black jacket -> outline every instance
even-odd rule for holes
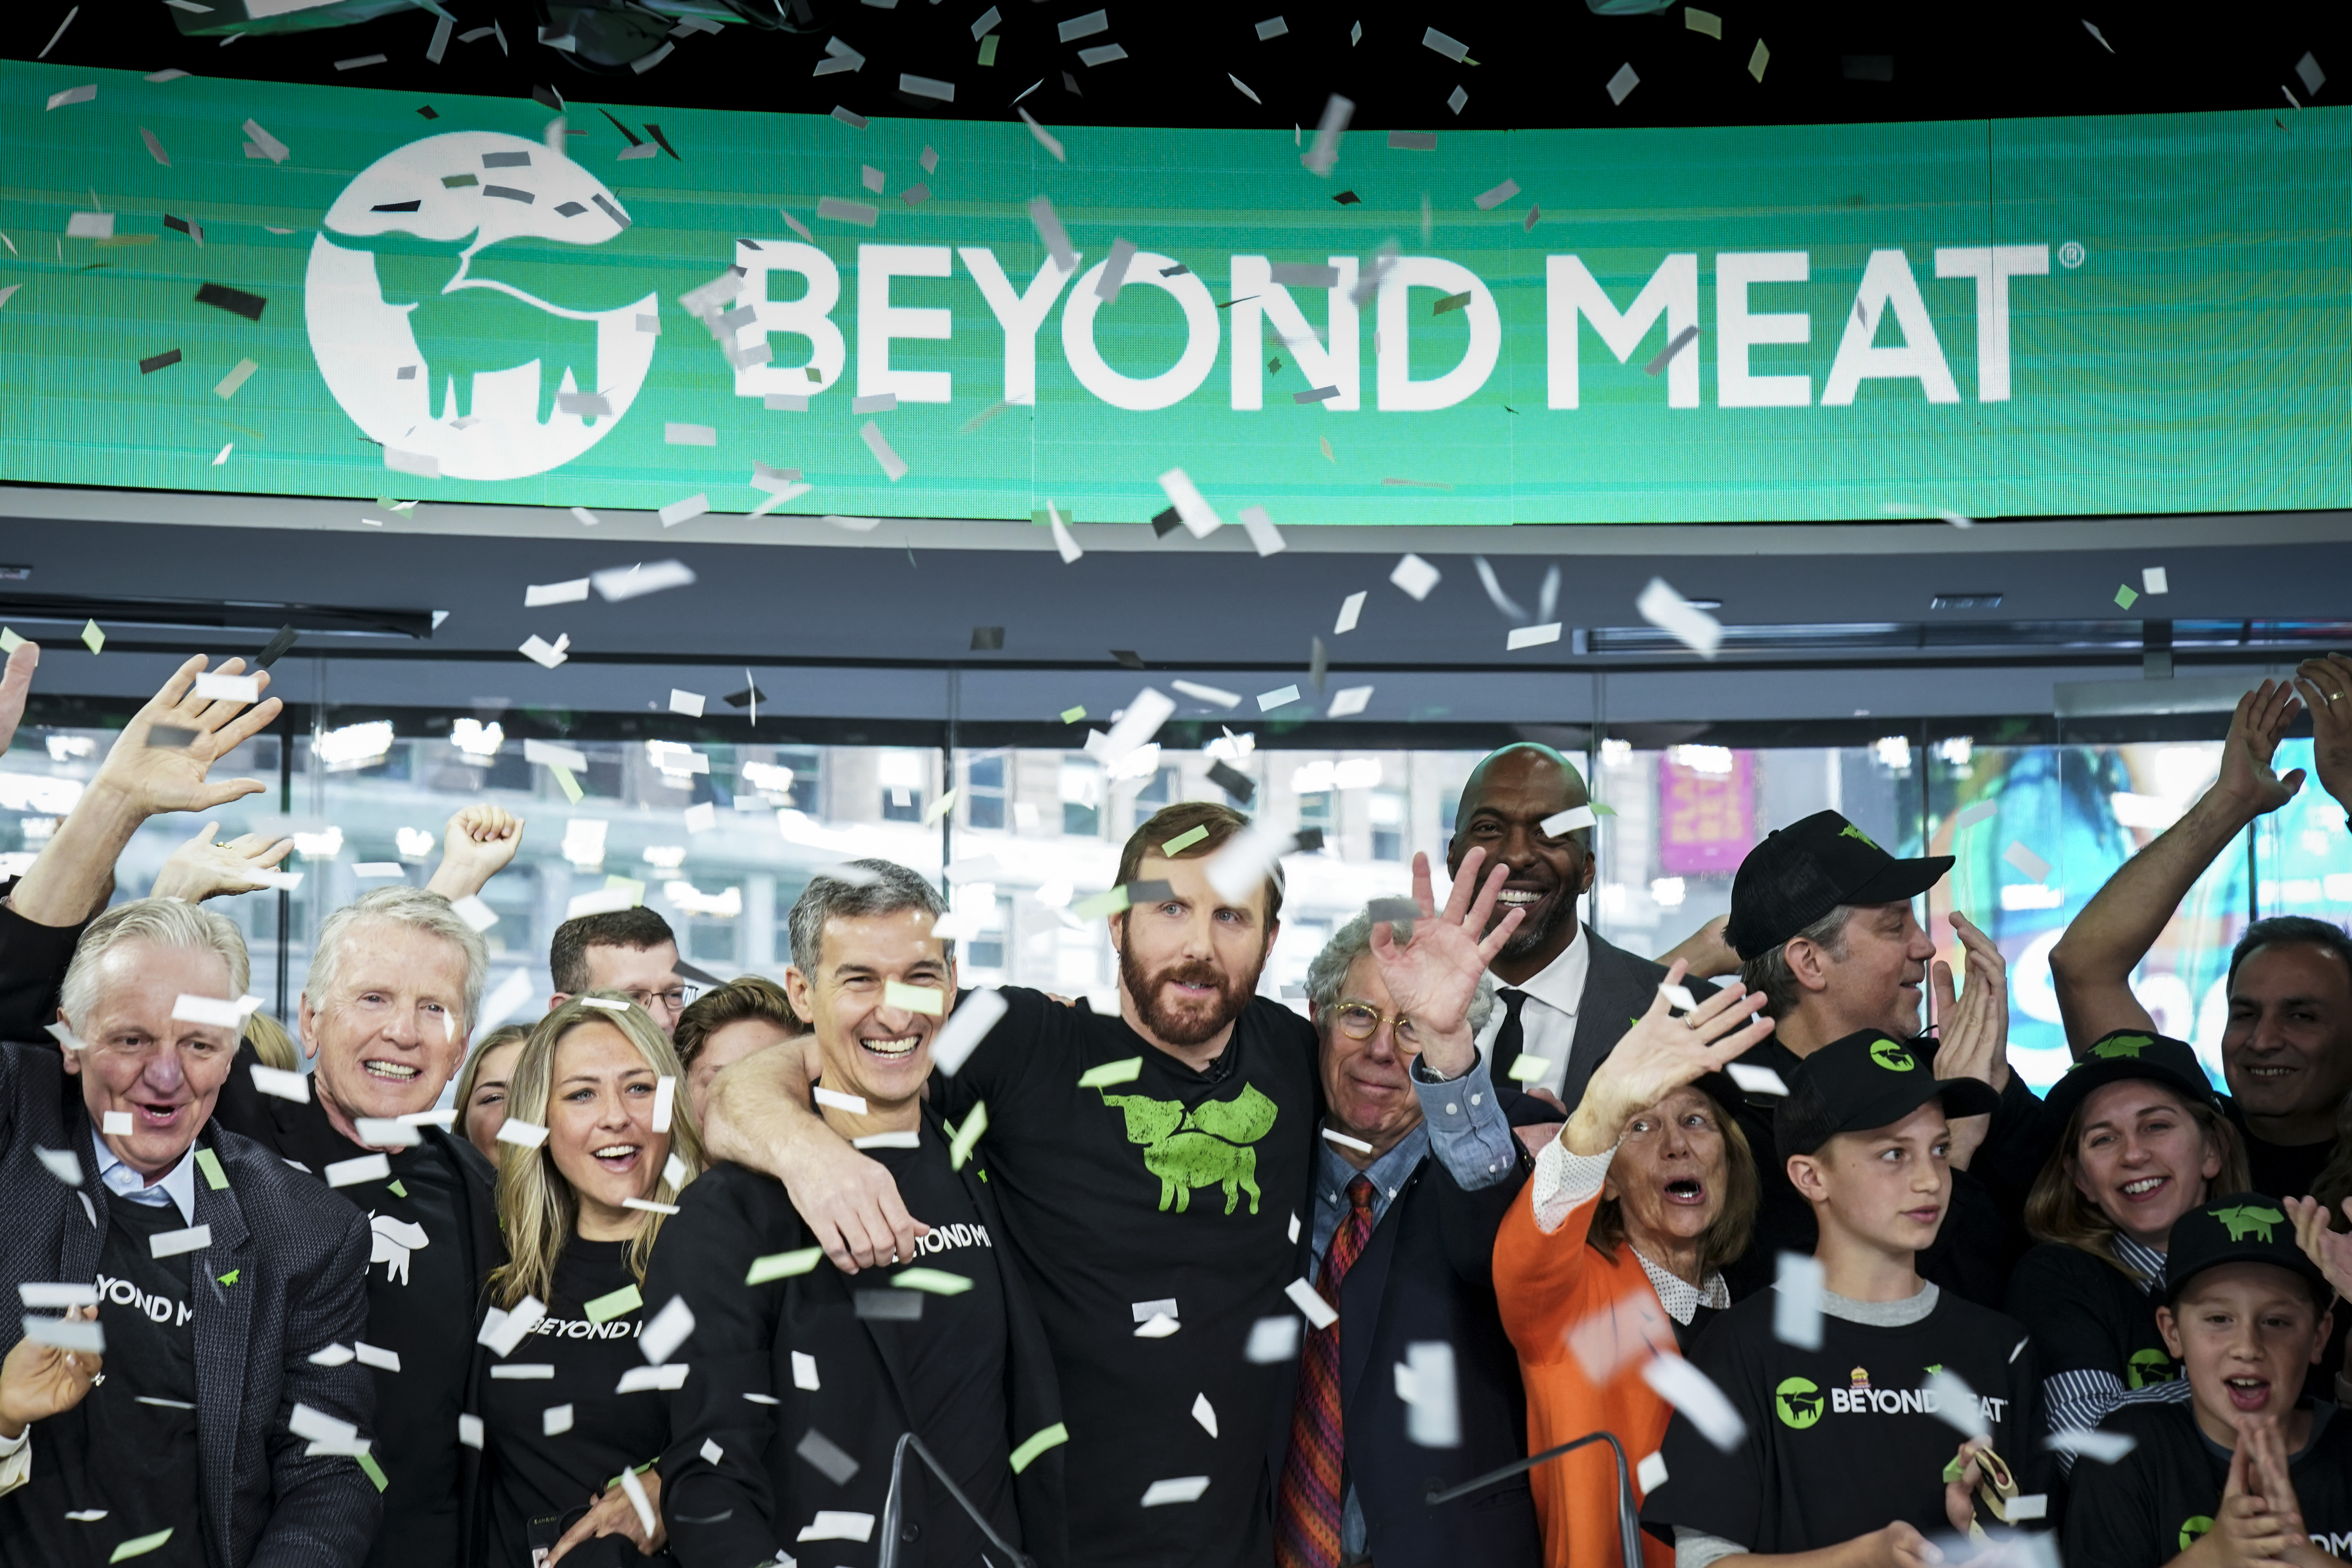
[[[1516,1352],[1501,1322],[1492,1284],[1491,1258],[1499,1225],[1528,1175],[1527,1160],[1497,1184],[1465,1193],[1433,1154],[1408,1177],[1343,1279],[1338,1302],[1346,1474],[1366,1520],[1369,1554],[1383,1568],[1538,1568],[1543,1552],[1529,1486],[1524,1476],[1433,1510],[1421,1501],[1432,1485],[1449,1486],[1525,1457],[1527,1428],[1524,1392]],[[1410,1344],[1441,1341],[1454,1347],[1461,1444],[1452,1448],[1422,1447],[1409,1438],[1393,1367],[1407,1363]],[[1276,1497],[1290,1435],[1286,1423],[1269,1444],[1270,1492]],[[1310,1237],[1301,1226],[1300,1273],[1312,1278]]]
[[[208,1125],[198,1140],[216,1153],[228,1184],[217,1190],[199,1174],[194,1223],[211,1227],[211,1246],[190,1255],[198,1394],[200,1490],[207,1559],[226,1568],[355,1568],[367,1555],[383,1506],[377,1489],[351,1457],[307,1457],[307,1441],[291,1434],[288,1422],[297,1402],[368,1431],[373,1415],[373,1378],[364,1364],[315,1365],[313,1352],[366,1336],[364,1275],[372,1242],[366,1220],[346,1201],[252,1142]],[[13,1303],[24,1281],[88,1282],[95,1278],[111,1197],[100,1180],[79,1080],[63,1073],[57,1049],[46,1045],[0,1045],[0,1189],[8,1193],[8,1219],[0,1228],[0,1289]],[[40,1147],[74,1150],[83,1170],[79,1188],[68,1191],[37,1159]],[[0,1351],[24,1337],[14,1308],[0,1319]]]
[[[1586,979],[1579,1005],[1573,1045],[1563,1076],[1561,1100],[1571,1110],[1578,1105],[1593,1073],[1639,1016],[1647,1011],[1666,974],[1666,967],[1612,945],[1588,927],[1580,931],[1577,940],[1590,943]],[[1497,1053],[1490,1077],[1498,1087],[1511,1084],[1507,1075],[1517,1052]],[[1702,1001],[1717,989],[1702,979],[1686,982],[1695,998]]]
[[[659,1463],[671,1550],[683,1568],[743,1568],[784,1555],[845,1566],[874,1563],[880,1542],[827,1541],[821,1548],[797,1545],[798,1530],[821,1509],[883,1515],[895,1445],[909,1426],[904,1368],[855,1312],[849,1279],[821,1259],[808,1271],[748,1288],[744,1282],[751,1260],[814,1245],[780,1183],[735,1164],[718,1163],[689,1185],[660,1233],[643,1293],[649,1307],[681,1295],[694,1313],[695,1331],[685,1351],[693,1370],[671,1400],[671,1444]],[[1008,1334],[1005,1395],[1011,1450],[1061,1427],[1059,1400],[1047,1341],[1015,1267],[999,1251]],[[1062,1447],[1055,1442],[1034,1456],[1013,1479],[1024,1552],[1045,1568],[1066,1568]],[[906,1568],[925,1568],[921,1514],[955,1507],[910,1451],[905,1464],[911,1496],[929,1500],[908,1508],[898,1562]],[[812,1427],[845,1452],[859,1467],[845,1484],[834,1485],[794,1452]],[[999,1213],[976,1163],[967,1163],[960,1177],[992,1237],[1003,1235]],[[796,1387],[793,1351],[813,1355],[824,1371],[819,1390]],[[925,1110],[925,1140],[940,1139],[938,1119]],[[720,1457],[715,1465],[703,1452],[713,1442]]]

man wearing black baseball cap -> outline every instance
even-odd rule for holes
[[[2306,1375],[2327,1342],[2333,1291],[2300,1247],[2284,1207],[2260,1194],[2241,1193],[2185,1214],[2174,1226],[2158,1322],[2169,1347],[2184,1363],[2192,1399],[2187,1404],[2126,1405],[2107,1416],[2100,1430],[2134,1440],[2130,1452],[2108,1464],[2077,1464],[2064,1538],[2069,1568],[2220,1568],[2257,1560],[2315,1568],[2352,1557],[2352,1423],[2334,1404],[2305,1397]]]
[[[1832,1040],[1867,1029],[1906,1043],[1918,1036],[1924,988],[1933,977],[1940,1040],[1922,1044],[1944,1079],[1978,1079],[1996,1091],[1996,1117],[1956,1124],[1949,1163],[1964,1175],[1956,1184],[1957,1222],[1922,1260],[1922,1273],[1972,1300],[2000,1302],[2019,1246],[2008,1216],[2018,1212],[2044,1150],[2039,1103],[2008,1068],[2006,964],[1991,938],[1956,912],[1952,922],[1966,952],[1966,992],[1957,992],[1948,965],[1940,963],[1911,905],[1952,867],[1951,856],[1895,858],[1840,813],[1823,810],[1774,832],[1745,858],[1736,875],[1725,939],[1742,960],[1740,976],[1750,991],[1763,992],[1776,1034],[1746,1059],[1789,1076],[1790,1068]],[[1741,1112],[1764,1182],[1754,1247],[1728,1277],[1736,1297],[1768,1283],[1775,1252],[1811,1250],[1812,1211],[1790,1184],[1774,1152],[1772,1100],[1752,1095]]]
[[[1788,1068],[1789,1091],[1774,1116],[1788,1176],[1818,1217],[1819,1314],[1794,1286],[1738,1302],[1701,1338],[1691,1357],[1746,1419],[1747,1441],[1720,1454],[1678,1413],[1660,1451],[1668,1479],[1649,1491],[1643,1519],[1675,1528],[1678,1568],[1700,1568],[1736,1554],[1738,1568],[1797,1568],[1773,1559],[1836,1550],[1838,1562],[1891,1568],[1937,1562],[1930,1538],[2010,1520],[2010,1499],[2040,1494],[2049,1467],[2040,1444],[2039,1382],[2026,1332],[2012,1321],[1921,1279],[1916,1259],[1941,1228],[1953,1195],[1949,1119],[1989,1112],[1998,1096],[1975,1079],[1937,1079],[1926,1055],[1884,1031],[1864,1030],[1826,1044]],[[1971,1400],[1974,1418],[1947,1402]],[[1955,1426],[1981,1434],[1956,1442]]]

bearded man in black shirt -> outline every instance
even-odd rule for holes
[[[1243,816],[1222,805],[1190,802],[1158,813],[1128,841],[1118,873],[1132,904],[1108,920],[1121,979],[1118,1017],[1064,1006],[1039,993],[1005,987],[1002,1018],[951,1074],[933,1079],[931,1104],[961,1126],[986,1110],[985,1156],[1004,1237],[1050,1335],[1070,1437],[1066,1458],[1071,1557],[1091,1568],[1220,1568],[1270,1560],[1273,1479],[1264,1459],[1288,1417],[1297,1319],[1285,1289],[1298,1279],[1297,1227],[1309,1214],[1319,1109],[1316,1032],[1303,1017],[1255,990],[1279,923],[1281,871]],[[770,1051],[719,1075],[708,1141],[715,1153],[780,1175],[813,1237],[844,1273],[912,1258],[928,1227],[911,1215],[887,1169],[858,1153],[806,1110],[794,1053]],[[1424,921],[1389,983],[1392,1005],[1433,1037],[1462,1032],[1485,965],[1520,923],[1515,912],[1481,941],[1463,925],[1485,857],[1474,850],[1459,897],[1435,920]],[[1493,891],[1475,909],[1483,926]]]

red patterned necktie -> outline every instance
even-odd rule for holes
[[[1304,1350],[1287,1450],[1277,1495],[1277,1568],[1339,1568],[1341,1560],[1344,1436],[1340,1380],[1339,1324],[1309,1331]],[[1344,1277],[1361,1252],[1373,1228],[1371,1181],[1359,1173],[1345,1190],[1352,1208],[1333,1237],[1317,1282],[1318,1293],[1336,1307]]]

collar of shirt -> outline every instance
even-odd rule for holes
[[[1572,1018],[1578,1013],[1589,972],[1592,940],[1590,931],[1580,924],[1575,940],[1546,967],[1527,981],[1511,987],[1528,993],[1531,999]],[[1498,1021],[1504,1015],[1504,1009],[1498,1002],[1495,1016]],[[1505,984],[1496,978],[1498,987]],[[1489,1027],[1499,1028],[1499,1022]]]
[[[195,1199],[194,1160],[196,1146],[193,1144],[171,1171],[151,1184],[142,1173],[121,1162],[108,1146],[95,1126],[90,1130],[100,1181],[110,1193],[124,1199],[150,1206],[160,1206],[167,1201],[176,1205],[185,1223],[193,1226]]]
[[[1664,1309],[1677,1324],[1688,1326],[1699,1306],[1726,1310],[1732,1305],[1726,1282],[1719,1271],[1707,1274],[1703,1287],[1694,1287],[1675,1274],[1654,1263],[1629,1242],[1625,1243],[1641,1265]]]
[[[1431,1153],[1431,1147],[1426,1125],[1418,1125],[1360,1173],[1327,1140],[1322,1140],[1318,1165],[1313,1239],[1314,1270],[1318,1270],[1332,1238],[1349,1210],[1345,1188],[1359,1173],[1366,1176],[1373,1185],[1372,1220],[1377,1226],[1389,1205],[1419,1163]]]
[[[2116,1231],[2109,1238],[2110,1250],[2118,1261],[2144,1277],[2139,1288],[2143,1294],[2154,1295],[2162,1286],[2166,1278],[2167,1258],[2165,1254]]]

